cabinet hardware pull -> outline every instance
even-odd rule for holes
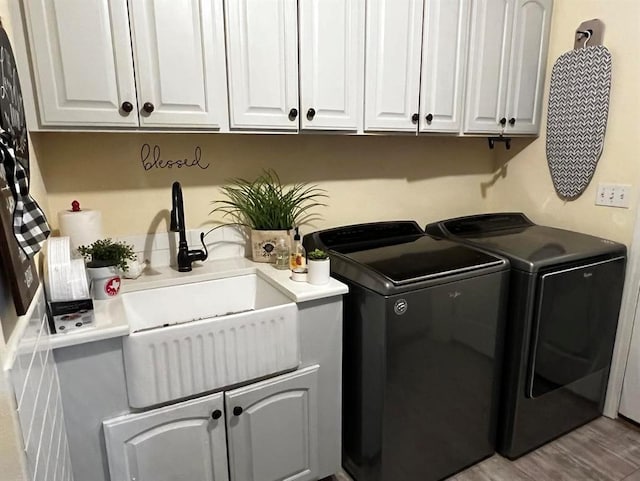
[[[504,118],[501,118],[499,122],[501,124],[499,125],[505,126],[507,122],[507,119],[503,117]]]
[[[316,113],[315,109],[311,108],[309,108],[307,112],[307,118],[310,122],[315,117]]]
[[[133,111],[133,104],[130,102],[126,101],[122,103],[121,108],[122,111],[128,114],[129,113]]]
[[[220,419],[222,415],[222,411],[218,409],[217,409],[212,412],[211,417],[215,420]]]
[[[146,113],[151,114],[155,109],[154,105],[150,102],[145,102],[143,105],[143,109]]]
[[[433,114],[430,113],[426,115],[426,121],[429,123],[431,123],[433,119]]]
[[[516,119],[514,118],[510,118],[509,123],[512,127],[513,126],[516,124]]]
[[[415,113],[411,116],[412,123],[416,124],[418,122],[419,118],[419,114]]]
[[[243,408],[239,406],[237,406],[233,408],[233,412],[234,416],[240,416],[243,412]]]
[[[296,108],[292,108],[289,113],[289,120],[293,121],[297,118],[298,114],[298,110]]]

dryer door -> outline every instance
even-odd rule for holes
[[[531,349],[527,387],[527,397],[535,398],[597,372],[609,368],[615,337],[624,279],[625,257],[543,273],[538,283],[538,304],[532,328]]]

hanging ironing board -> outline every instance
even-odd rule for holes
[[[555,189],[560,197],[571,200],[580,196],[591,181],[603,148],[608,115],[611,78],[611,55],[606,47],[600,45],[581,48],[563,54],[556,62],[552,70],[547,125],[547,133],[546,148],[548,164]]]

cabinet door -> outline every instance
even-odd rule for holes
[[[222,0],[185,0],[178,2],[169,2],[157,0],[130,0],[130,7],[141,126],[167,127],[172,126],[197,127],[218,127],[227,115],[223,9]],[[151,113],[144,107],[150,105],[154,106]]]
[[[547,58],[553,0],[518,0],[515,12],[513,39],[511,50],[509,85],[509,90],[506,113],[508,119],[507,132],[522,134],[535,134],[539,132]]]
[[[213,395],[138,414],[128,415],[103,422],[111,481],[173,481],[177,480],[228,481],[223,393],[218,393]]]
[[[304,129],[346,130],[356,130],[361,126],[364,61],[364,0],[307,0],[300,3],[300,57],[301,99],[301,124]]]
[[[237,129],[275,129],[298,130],[298,79],[297,0],[226,0],[227,23],[226,21],[229,79],[230,127]]]
[[[295,372],[257,383],[226,393],[227,424],[230,474],[231,481],[304,481],[318,479],[317,440],[317,380],[319,366],[315,365]]]
[[[23,2],[30,43],[34,77],[37,93],[41,126],[138,126],[138,121],[131,44],[126,0],[35,0]],[[129,113],[120,109],[124,102],[129,102],[132,108]]]
[[[471,0],[427,0],[425,6],[423,36],[420,108],[420,132],[459,132],[462,127],[461,117],[464,86],[464,75],[466,66],[468,33]]]
[[[476,0],[472,13],[469,59],[469,69],[467,77],[467,90],[465,106],[465,133],[496,133],[504,129],[499,120],[506,117],[506,100],[508,76],[508,66],[513,20],[514,0]]]
[[[370,0],[367,5],[366,50],[365,113],[365,129],[371,131],[417,131],[420,79],[421,43],[423,12],[423,0]]]

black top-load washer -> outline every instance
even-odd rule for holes
[[[427,233],[437,238],[449,238],[509,258],[511,266],[503,380],[498,431],[498,451],[512,460],[599,416],[603,407],[617,325],[625,271],[626,247],[616,242],[579,233],[534,224],[523,213],[499,213],[463,217],[430,224],[426,229]]]
[[[344,302],[343,380],[343,465],[356,481],[428,481],[442,479],[494,453],[498,387],[509,266],[507,260],[451,241],[431,239],[415,222],[400,221],[349,226],[317,232],[304,237],[306,250],[319,247],[330,251],[332,275],[350,285]]]

